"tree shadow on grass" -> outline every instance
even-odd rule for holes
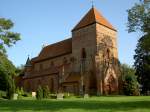
[[[106,101],[96,101],[92,100],[88,101],[84,100],[71,101],[65,100],[60,101],[52,100],[44,100],[40,101],[34,100],[26,100],[10,101],[6,101],[2,100],[4,101],[0,101],[0,112],[7,111],[30,111],[49,111],[53,112],[58,111],[65,111],[65,109],[81,109],[85,111],[87,110],[94,111],[101,110],[110,111],[110,110],[115,112],[116,111],[131,111],[137,109],[150,109],[150,101],[136,101],[124,102]]]

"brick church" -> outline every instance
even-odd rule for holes
[[[117,39],[117,31],[101,14],[96,8],[92,7],[89,11],[72,30],[72,37],[62,41],[43,47],[43,48],[37,57],[27,60],[24,71],[24,76],[23,74],[22,79],[19,84],[27,91],[36,91],[39,85],[43,86],[47,85],[52,93],[57,93],[61,92],[65,93],[82,94],[96,94],[100,95],[109,94],[117,94],[119,85],[118,80],[120,75],[119,68],[118,60]]]

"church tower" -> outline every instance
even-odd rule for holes
[[[118,62],[117,41],[117,31],[93,6],[89,11],[73,29],[72,32],[72,55],[74,58],[74,71],[80,73],[81,75],[81,91],[85,93],[89,93],[89,91],[95,93],[95,92],[100,95],[101,94],[113,94],[117,93],[118,89],[118,81],[119,73]]]
[[[26,91],[36,91],[39,85],[43,86],[47,85],[50,88],[51,92],[56,92],[54,93],[62,92],[78,94],[102,95],[113,94],[117,94],[118,90],[118,80],[120,75],[119,70],[118,58],[117,41],[117,30],[104,18],[100,12],[98,12],[96,8],[92,7],[88,12],[72,30],[72,38],[61,41],[44,47],[43,48],[38,56],[30,60],[28,57],[24,71],[24,76],[22,76],[22,85]]]

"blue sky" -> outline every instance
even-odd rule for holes
[[[91,8],[91,4],[90,0],[0,0],[0,17],[11,19],[15,24],[14,28],[12,30],[21,34],[21,41],[17,42],[17,44],[11,48],[7,48],[7,53],[10,60],[17,66],[25,64],[28,54],[31,58],[37,56],[42,48],[43,44],[50,44],[67,38],[71,37],[71,30],[79,21],[89,10]],[[127,9],[131,8],[138,0],[94,0],[94,5],[103,15],[118,31],[118,46],[119,58],[122,63],[126,63],[132,66],[134,62],[133,58],[134,52],[139,35],[135,33],[128,33],[126,28],[127,18]]]

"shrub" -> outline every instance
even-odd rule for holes
[[[43,91],[41,87],[42,86],[39,86],[36,92],[36,97],[39,101],[40,100],[43,98]]]
[[[70,98],[75,97],[75,95],[71,93],[64,93],[64,98]]]
[[[23,97],[24,93],[24,91],[22,87],[21,88],[17,87],[16,92],[18,94],[18,98],[21,99]]]
[[[6,77],[8,78],[7,81],[8,79],[6,91],[6,95],[8,99],[13,99],[13,96],[15,92],[15,85],[14,81],[11,76]]]
[[[129,66],[130,65],[122,64],[121,67],[121,71],[122,81],[123,93],[126,95],[139,95],[139,85],[137,79],[137,77],[135,75],[135,69],[134,68]]]
[[[55,94],[50,94],[50,98],[52,99],[56,99],[57,97],[57,95]]]
[[[44,86],[43,89],[43,98],[48,98],[49,96],[49,87],[48,86]]]
[[[27,97],[31,97],[32,95],[32,94],[28,92],[23,92],[25,93],[21,96]]]
[[[6,96],[6,92],[4,91],[0,91],[0,98],[4,98],[2,97]]]
[[[124,94],[127,95],[139,95],[138,83],[136,79],[136,76],[134,75],[126,75],[125,77],[125,81],[123,82],[123,86]]]
[[[21,87],[20,92],[22,96],[24,93],[23,87]]]

